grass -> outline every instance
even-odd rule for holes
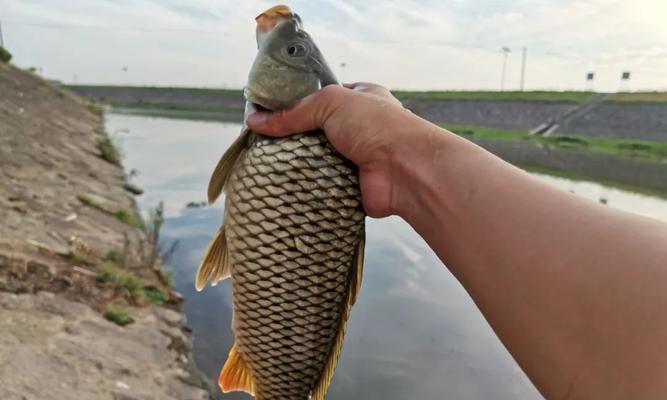
[[[109,250],[103,257],[103,260],[109,262],[118,263],[122,261],[124,257],[123,256],[123,255],[120,250],[115,249],[111,249],[113,250]]]
[[[96,278],[100,282],[112,284],[114,287],[126,290],[129,294],[134,294],[144,289],[145,285],[143,280],[131,272],[122,270],[112,263],[106,262],[101,267]]]
[[[179,103],[155,102],[121,102],[112,100],[106,102],[112,106],[112,107],[123,108],[149,110],[170,110],[177,111],[200,112],[211,112],[243,114],[244,110],[243,108],[239,108],[222,106],[214,106],[198,105]]]
[[[120,268],[116,264],[107,261],[101,266],[97,276],[97,280],[102,283],[107,283],[118,289],[123,290],[135,298],[143,297],[147,298],[150,302],[157,304],[163,304],[169,300],[169,295],[164,291],[152,285],[147,285],[145,281],[132,272],[126,271]]]
[[[155,304],[163,304],[169,300],[169,295],[162,290],[158,288],[152,287],[144,287],[144,293],[147,299],[151,302]]]
[[[100,203],[93,199],[88,196],[83,195],[79,195],[77,198],[84,204],[88,206],[99,210],[106,213],[114,216],[120,221],[130,226],[141,229],[144,229],[145,225],[141,217],[134,210],[128,209],[123,209],[111,210]]]
[[[409,98],[416,98],[430,100],[472,100],[497,101],[547,102],[582,103],[591,97],[595,93],[591,92],[564,91],[566,92],[550,91],[526,91],[522,92],[516,91],[414,91],[393,91],[394,95],[401,100]]]
[[[105,318],[121,326],[127,325],[133,322],[133,318],[132,318],[128,309],[122,306],[118,305],[110,305],[106,310],[104,314]]]
[[[620,156],[655,161],[667,161],[667,142],[606,138],[586,137],[578,135],[562,135],[552,136],[530,135],[526,132],[474,126],[442,124],[442,126],[462,136],[499,140],[522,140],[550,145],[556,147],[569,149],[576,148]]]
[[[163,270],[163,275],[167,283],[170,287],[173,287],[175,283],[175,275],[174,271],[170,270]]]
[[[102,204],[91,198],[87,196],[83,195],[76,196],[80,202],[90,207],[95,208],[99,210],[104,211],[106,212],[107,210]]]
[[[220,94],[230,96],[243,97],[243,89],[204,88],[188,87],[171,87],[141,86],[92,85],[66,85],[71,88],[89,88],[96,89],[94,88],[103,89],[132,90],[140,90],[149,92],[151,91],[163,93],[168,91],[186,93],[203,93]]]
[[[121,161],[120,153],[115,145],[109,136],[105,135],[105,136],[97,141],[96,146],[100,154],[101,158],[111,163],[116,165],[120,165]]]
[[[86,252],[79,250],[75,249],[70,252],[69,257],[73,262],[80,264],[88,264],[90,260],[89,261],[89,256]]]
[[[135,211],[127,209],[120,209],[113,212],[113,215],[119,220],[127,225],[141,229],[145,228],[144,222],[142,219]]]
[[[653,92],[625,92],[612,94],[607,100],[615,102],[632,103],[667,103],[667,92],[659,92],[655,91]]]
[[[0,62],[7,63],[9,63],[12,58],[12,54],[6,49],[4,47],[0,46]]]
[[[86,106],[88,110],[97,115],[103,115],[104,109],[102,104],[90,101]]]

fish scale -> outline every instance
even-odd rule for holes
[[[364,213],[361,206],[357,175],[354,167],[334,150],[320,131],[278,139],[254,136],[251,145],[235,167],[226,189],[225,226],[231,269],[234,310],[234,329],[239,352],[252,371],[257,397],[264,400],[283,399],[307,399],[320,378],[337,333],[345,324],[341,321],[350,284],[356,249],[363,231]]]

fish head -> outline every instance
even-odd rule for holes
[[[337,83],[336,79],[315,43],[308,33],[303,30],[300,18],[290,12],[289,16],[283,13],[272,19],[258,19],[258,24],[263,23],[269,29],[260,39],[258,35],[258,53],[251,69],[245,92],[246,98],[249,102],[269,110],[278,110],[290,107],[302,98],[317,91],[324,86]]]

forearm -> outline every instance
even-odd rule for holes
[[[422,235],[468,291],[507,347],[546,397],[601,398],[648,396],[647,389],[667,391],[667,356],[660,350],[667,345],[667,254],[667,228],[658,222],[615,211],[553,188],[468,142],[431,126],[421,126],[412,153],[404,155],[400,175],[395,204],[396,210]]]

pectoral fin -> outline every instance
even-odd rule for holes
[[[351,309],[352,306],[356,300],[358,292],[360,289],[363,271],[363,261],[365,241],[365,233],[362,231],[361,237],[354,256],[352,259],[352,268],[350,272],[352,276],[342,314],[340,324],[335,337],[326,363],[321,376],[311,395],[311,400],[324,400],[334,374],[342,349]]]
[[[244,129],[240,135],[222,156],[214,170],[209,182],[208,191],[208,200],[209,204],[214,203],[224,189],[224,188],[230,177],[237,160],[243,155],[248,146],[250,132],[248,129]]]
[[[236,344],[234,344],[219,376],[218,383],[222,391],[225,393],[236,391],[244,391],[254,396],[254,382],[252,373],[243,359],[242,355],[238,352]]]
[[[227,249],[225,230],[223,225],[217,233],[213,240],[209,244],[202,261],[199,266],[196,277],[195,284],[197,290],[201,291],[209,280],[214,285],[221,280],[226,279],[230,274],[230,266],[229,257]]]

